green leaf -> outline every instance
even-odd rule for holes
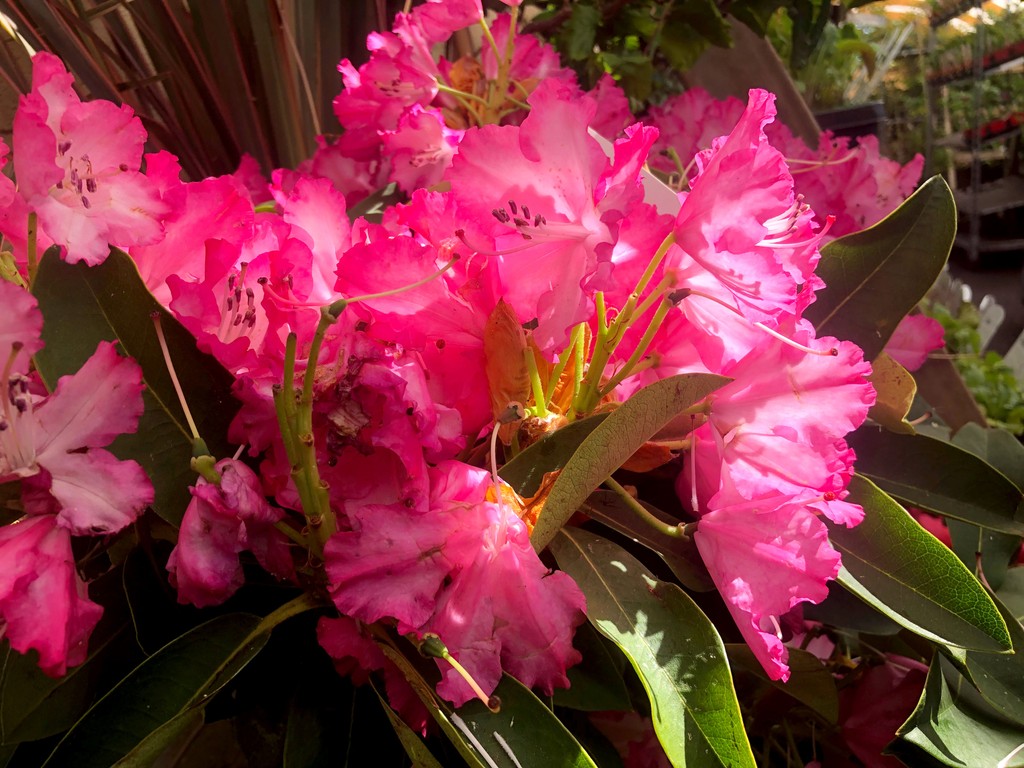
[[[602,413],[573,422],[541,438],[504,465],[499,472],[500,477],[506,482],[521,496],[528,498],[534,496],[540,488],[545,473],[552,472],[563,468],[584,439],[602,422],[608,417],[608,413]]]
[[[420,738],[391,707],[382,695],[375,684],[371,681],[373,689],[377,696],[381,706],[412,764],[416,768],[443,768]]]
[[[984,653],[959,649],[943,649],[958,668],[970,679],[986,702],[1002,715],[1008,719],[1024,725],[1024,653],[1004,654]],[[1024,649],[1024,629],[1010,610],[996,599],[995,602],[1007,625],[1014,649]]]
[[[1024,495],[1004,475],[971,453],[949,443],[923,435],[897,435],[866,425],[847,437],[847,441],[857,454],[857,472],[875,483],[886,492],[910,505],[1002,532],[1019,534],[1024,533]]]
[[[852,341],[864,349],[865,358],[872,361],[883,348],[899,322],[920,300],[935,281],[949,255],[956,229],[956,210],[951,192],[941,177],[935,176],[926,182],[894,212],[869,229],[834,240],[825,246],[817,271],[827,287],[817,293],[815,302],[805,312],[805,317],[813,323],[820,336],[828,335]]]
[[[997,591],[997,595],[1004,605],[1011,611],[1018,621],[1024,621],[1024,566],[1016,566],[1008,570],[1001,587]]]
[[[822,603],[816,604],[807,603],[803,605],[805,619],[856,632],[879,636],[894,635],[901,631],[901,627],[883,613],[832,581],[829,585],[829,595]]]
[[[552,486],[537,524],[531,536],[531,542],[537,551],[543,550],[558,531],[594,490],[665,424],[682,411],[700,401],[727,382],[727,378],[710,374],[681,374],[654,383],[638,391],[611,414],[586,437],[573,454]]]
[[[150,768],[161,756],[176,746],[188,742],[202,728],[204,721],[204,713],[202,709],[187,709],[162,725],[152,732],[124,757],[113,764],[113,768]]]
[[[456,710],[437,698],[432,687],[427,683],[408,659],[388,644],[381,644],[380,648],[397,666],[416,694],[468,764],[474,768],[517,768],[546,765],[574,768],[598,768],[572,735],[546,706],[523,685],[505,674],[493,694],[501,699],[501,711],[493,714],[481,703],[475,700]]]
[[[711,44],[722,47],[729,47],[732,43],[729,24],[723,16],[717,4],[711,0],[687,0],[672,7],[657,45],[675,69],[686,70],[693,66],[704,50]]]
[[[616,492],[600,489],[590,495],[582,509],[588,516],[627,536],[657,553],[685,588],[700,592],[714,591],[715,586],[693,540],[666,536],[657,532],[638,518],[635,512],[628,508]],[[679,520],[672,520],[669,515],[642,500],[637,501],[654,516],[669,524],[677,524]]]
[[[562,31],[565,38],[565,48],[567,57],[573,61],[582,61],[593,55],[595,36],[601,21],[601,12],[597,7],[583,2],[577,2],[573,4],[571,14]]]
[[[747,740],[723,644],[711,622],[678,586],[655,580],[636,559],[612,542],[577,528],[564,529],[551,546],[560,567],[572,576],[587,597],[587,616],[597,629],[619,646],[634,667],[650,699],[654,728],[673,766],[754,766],[754,759]]]
[[[201,707],[260,651],[269,637],[269,631],[256,633],[262,622],[258,616],[237,613],[222,616],[205,623],[172,641],[146,660],[102,698],[70,729],[45,762],[47,766],[73,765],[77,768],[104,767],[110,766],[133,751],[150,736],[155,742],[166,736],[167,732],[156,733],[161,727],[190,708]]]
[[[726,648],[731,664],[755,675],[778,690],[809,707],[823,717],[827,722],[836,724],[839,713],[839,698],[834,677],[818,658],[809,652],[794,648],[788,648],[788,665],[790,669],[790,679],[785,682],[770,679],[751,649],[745,644],[726,644]]]
[[[624,680],[625,660],[616,648],[606,640],[588,623],[576,628],[573,645],[582,655],[581,662],[569,668],[567,673],[570,683],[569,689],[557,688],[552,696],[554,705],[584,711],[629,711],[632,707],[629,693]]]
[[[976,552],[981,551],[981,564],[986,580],[991,588],[997,590],[1001,587],[1009,566],[1015,560],[1021,544],[1021,536],[982,529],[975,525],[949,519],[948,524],[954,552],[973,570],[976,566]],[[1018,439],[1005,430],[988,428],[972,423],[961,428],[953,438],[953,443],[977,456],[1002,473],[1019,489],[1024,489],[1024,447]]]
[[[852,529],[830,525],[830,540],[843,557],[838,580],[843,586],[902,626],[928,639],[950,646],[996,652],[1011,650],[1011,642],[1006,625],[992,600],[972,574],[954,554],[927,532],[902,508],[868,479],[855,475],[850,484],[848,502],[862,505],[866,513],[863,522]]]
[[[889,748],[908,765],[938,765],[968,768],[972,766],[998,766],[1002,768],[1019,768],[1024,765],[1024,752],[1017,752],[1024,739],[1024,729],[1000,721],[969,706],[945,680],[941,667],[941,657],[937,654],[931,664],[922,695],[915,710],[898,731],[899,738]]]
[[[233,378],[211,357],[198,351],[194,337],[157,303],[146,288],[129,256],[113,248],[105,263],[94,267],[65,264],[54,247],[42,257],[33,289],[44,317],[43,338],[46,346],[35,356],[38,370],[51,391],[60,376],[75,373],[94,352],[100,340],[119,341],[123,352],[137,361],[143,371],[145,411],[135,434],[120,436],[109,449],[120,458],[138,460],[153,482],[156,494],[153,508],[160,516],[177,527],[190,500],[188,488],[196,479],[190,467],[192,439],[157,341],[151,314],[157,311],[189,406],[200,432],[214,456],[223,457],[234,453],[227,441],[227,428],[238,406],[230,393]]]

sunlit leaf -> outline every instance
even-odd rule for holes
[[[916,384],[912,375],[901,365],[883,352],[872,362],[872,374],[869,379],[876,392],[876,401],[869,411],[868,417],[891,431],[906,434],[914,434],[914,428],[906,419],[916,394]]]
[[[708,374],[681,374],[658,381],[636,392],[586,437],[563,468],[549,493],[539,520],[531,536],[532,545],[539,551],[546,547],[557,532],[595,489],[665,424],[680,412],[700,401],[729,380],[724,377]]]
[[[586,595],[588,618],[595,627],[620,647],[635,669],[650,699],[652,716],[658,738],[674,766],[754,766],[754,759],[745,733],[724,646],[713,624],[683,591],[675,585],[658,581],[624,549],[601,537],[576,528],[567,528],[551,543],[552,550],[560,567],[571,575]]]
[[[830,525],[830,540],[843,557],[838,581],[846,588],[900,625],[928,639],[950,646],[994,652],[1010,650],[1011,643],[1006,625],[989,595],[956,555],[930,535],[900,506],[870,481],[855,475],[850,484],[848,501],[864,506],[865,518],[861,524],[851,529]]]
[[[836,239],[825,246],[817,271],[827,287],[816,293],[816,301],[803,314],[814,324],[819,336],[827,335],[855,342],[864,350],[866,360],[872,360],[880,353],[899,322],[921,299],[937,278],[950,252],[956,228],[956,211],[952,195],[943,178],[936,176],[927,181],[893,213],[867,230]]]

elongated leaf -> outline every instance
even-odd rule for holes
[[[93,353],[101,340],[118,341],[123,351],[138,362],[143,370],[145,411],[135,434],[121,436],[110,447],[119,458],[138,460],[152,480],[156,493],[153,508],[160,516],[177,527],[190,500],[188,489],[196,477],[189,464],[192,453],[191,435],[158,345],[151,314],[159,311],[164,333],[193,417],[213,454],[219,458],[234,453],[226,441],[227,429],[237,407],[230,393],[233,378],[211,357],[198,351],[194,337],[166,312],[148,292],[129,256],[115,249],[101,266],[70,265],[60,260],[56,249],[50,249],[41,260],[33,290],[44,316],[43,336],[46,346],[36,356],[37,369],[51,390],[59,377],[77,371]]]
[[[961,700],[954,688],[949,685],[942,674],[940,656],[936,655],[930,667],[922,695],[915,710],[898,731],[899,738],[891,747],[892,751],[909,765],[938,765],[968,768],[976,766],[997,766],[1001,768],[1021,768],[1024,764],[1024,751],[1018,751],[1024,740],[1024,729],[1000,721],[974,709]]]
[[[970,569],[976,569],[976,552],[981,551],[981,568],[990,587],[997,590],[1001,587],[1010,563],[1015,561],[1021,544],[1021,536],[983,529],[978,526],[954,520],[947,521],[954,550]],[[1024,489],[1024,447],[1017,438],[1004,430],[983,427],[977,424],[968,424],[955,433],[953,443],[977,456],[1002,473],[1019,489]]]
[[[579,445],[553,485],[531,538],[534,548],[541,551],[570,517],[596,488],[664,425],[680,412],[698,402],[728,381],[725,377],[708,374],[682,374],[659,381],[640,390],[613,412]]]
[[[797,648],[788,648],[788,665],[790,669],[790,678],[785,682],[770,679],[749,647],[744,644],[725,644],[730,663],[735,666],[760,677],[763,681],[809,707],[831,723],[837,723],[839,711],[839,699],[835,681],[831,673],[815,655]]]
[[[855,475],[849,486],[849,501],[864,506],[865,520],[853,529],[830,526],[830,539],[842,556],[842,566],[838,579],[843,586],[899,624],[924,637],[949,646],[995,652],[1010,650],[1011,642],[1006,625],[994,603],[974,576],[953,553],[928,533],[900,506],[870,481]]]
[[[685,540],[660,534],[638,518],[635,512],[627,508],[617,493],[599,489],[590,495],[582,510],[589,516],[603,523],[658,553],[684,587],[694,591],[707,592],[716,588],[692,539]],[[666,513],[639,499],[639,501],[651,514],[667,523],[676,524]]]
[[[853,341],[864,349],[865,359],[872,360],[880,353],[899,322],[920,300],[935,281],[949,255],[956,229],[956,212],[952,194],[941,177],[935,176],[926,182],[894,212],[869,229],[834,240],[823,248],[817,272],[827,287],[816,294],[816,301],[804,313],[815,326],[819,334]]]
[[[77,768],[104,767],[111,766],[137,748],[140,743],[191,705],[204,703],[260,652],[270,633],[254,634],[261,621],[259,617],[247,614],[229,614],[211,620],[174,640],[141,664],[89,710],[62,739],[46,761],[47,766],[73,765]]]
[[[563,468],[584,439],[601,423],[607,418],[609,414],[599,414],[571,423],[556,431],[546,435],[523,451],[501,468],[499,474],[520,496],[527,497],[535,496],[540,487],[544,474]]]
[[[412,764],[417,768],[443,768],[423,742],[419,735],[410,728],[400,716],[395,713],[372,681],[374,691],[377,695],[380,704]]]
[[[754,766],[754,759],[747,740],[723,644],[711,622],[678,586],[655,580],[637,560],[612,542],[582,530],[569,527],[552,541],[552,551],[561,568],[571,575],[587,597],[588,618],[600,632],[620,646],[640,678],[651,701],[652,720],[659,739],[673,766]]]
[[[626,711],[632,708],[629,693],[623,677],[626,662],[623,656],[589,624],[585,623],[576,630],[572,645],[582,654],[582,661],[566,671],[571,685],[568,689],[556,688],[552,698],[555,705],[584,711]]]
[[[505,674],[493,694],[501,700],[501,711],[493,714],[481,703],[475,700],[456,710],[437,698],[432,688],[403,655],[388,645],[380,645],[381,649],[397,666],[440,727],[470,766],[482,768],[520,768],[537,765],[564,766],[568,768],[596,768],[593,762],[572,735],[543,703],[518,681]]]
[[[202,709],[187,709],[153,731],[123,758],[114,763],[113,768],[150,768],[155,761],[176,745],[180,745],[192,737],[203,727],[204,713]]]
[[[1004,717],[1024,726],[1024,653],[1004,654],[995,654],[957,649],[945,649],[948,657],[974,684],[986,702]],[[996,604],[1005,620],[1015,649],[1024,649],[1024,628],[1014,616],[1011,610],[995,599]]]
[[[1005,476],[978,457],[952,444],[923,435],[900,435],[884,432],[872,427],[862,427],[846,439],[857,454],[857,472],[872,481],[889,494],[913,506],[1002,532],[1024,534],[1024,495]]]
[[[1011,611],[1018,621],[1024,621],[1024,566],[1017,566],[1008,570],[1001,587],[998,591],[998,597],[1007,608]]]

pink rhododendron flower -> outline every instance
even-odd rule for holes
[[[701,88],[691,88],[679,95],[651,108],[646,121],[659,129],[659,137],[652,152],[651,166],[665,173],[675,173],[681,170],[667,153],[670,148],[676,152],[684,168],[688,165],[697,153],[710,148],[715,138],[729,134],[736,125],[744,111],[744,104],[739,98],[717,99]]]
[[[944,346],[944,329],[938,321],[924,315],[908,315],[901,320],[886,344],[884,351],[897,362],[909,371],[915,371],[923,365],[929,353]]]
[[[34,56],[32,92],[21,97],[14,121],[15,168],[20,191],[29,207],[37,213],[40,225],[54,242],[64,247],[66,261],[97,264],[105,260],[111,244],[122,248],[155,243],[163,237],[161,218],[166,210],[153,183],[139,172],[146,132],[130,108],[99,100],[82,103],[72,88],[73,79],[56,56],[43,52]]]
[[[363,507],[352,512],[352,530],[337,533],[324,549],[334,600],[340,611],[365,622],[390,617],[397,620],[399,633],[435,633],[484,689],[492,692],[505,668],[528,686],[538,686],[547,691],[568,685],[564,670],[581,658],[572,647],[573,628],[582,620],[583,596],[570,577],[561,572],[549,573],[530,545],[525,526],[511,511],[485,500],[490,481],[488,473],[451,460],[431,470],[431,499],[427,511],[410,511],[402,506]],[[466,684],[447,664],[438,661],[443,676],[437,692],[457,705],[475,696]]]
[[[246,550],[252,552],[263,567],[280,578],[291,578],[294,569],[286,538],[272,526],[283,517],[283,510],[272,508],[267,502],[260,487],[259,477],[246,465],[234,459],[225,459],[214,465],[221,477],[219,485],[200,477],[191,491],[193,498],[186,511],[179,532],[178,542],[167,563],[171,583],[178,589],[178,601],[201,607],[220,604],[237,591],[244,581],[238,554]]]
[[[122,461],[103,449],[119,434],[134,431],[143,409],[141,371],[135,362],[119,356],[111,343],[103,342],[77,373],[60,378],[52,395],[40,401],[28,391],[25,378],[17,373],[6,382],[7,394],[4,401],[3,420],[6,428],[0,431],[0,482],[22,477],[23,487],[51,494],[60,508],[58,515],[61,525],[80,535],[116,532],[133,521],[153,500],[153,488],[141,467],[135,461]]]
[[[610,139],[617,138],[626,127],[636,122],[630,109],[628,100],[624,92],[610,75],[604,74],[593,89],[588,93],[598,102],[598,110],[594,120],[591,124],[591,128],[603,136]]]
[[[595,102],[547,80],[530,96],[532,110],[521,126],[488,126],[467,132],[445,178],[452,184],[452,195],[467,219],[479,222],[492,218],[489,234],[494,246],[488,268],[502,295],[524,323],[537,321],[532,336],[540,349],[553,356],[565,345],[570,328],[590,316],[593,291],[606,282],[619,221],[643,200],[638,176],[654,134],[643,127],[618,144],[613,163],[586,130],[596,111]],[[487,255],[489,244],[467,243],[469,247]]]
[[[700,518],[694,540],[703,560],[746,641],[771,679],[787,681],[789,677],[788,652],[782,641],[779,618],[802,602],[820,603],[828,594],[827,581],[835,578],[839,572],[840,556],[830,545],[826,527],[815,514],[792,497],[776,496],[713,509]]]
[[[79,665],[86,659],[88,638],[103,612],[102,608],[88,599],[86,586],[78,576],[69,532],[54,514],[27,516],[16,522],[0,528],[0,633],[13,649],[23,654],[32,649],[38,651],[40,668],[50,676],[59,677],[65,674],[67,667]]]

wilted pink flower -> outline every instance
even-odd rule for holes
[[[274,529],[274,524],[283,517],[284,511],[270,507],[263,495],[258,476],[244,464],[234,459],[224,459],[214,466],[221,476],[219,485],[200,477],[191,491],[193,496],[182,522],[177,544],[167,563],[171,583],[177,588],[179,602],[205,607],[222,603],[242,585],[244,578],[237,554],[243,551],[251,551],[263,567],[281,579],[293,576],[292,559],[284,535]]]
[[[14,121],[15,169],[20,191],[29,207],[37,213],[40,225],[54,242],[64,247],[66,260],[94,265],[106,260],[109,243],[122,248],[155,243],[163,237],[161,218],[166,211],[154,184],[139,172],[146,132],[129,107],[101,100],[82,103],[72,88],[73,79],[56,56],[42,51],[34,56],[32,92],[21,97]]]

